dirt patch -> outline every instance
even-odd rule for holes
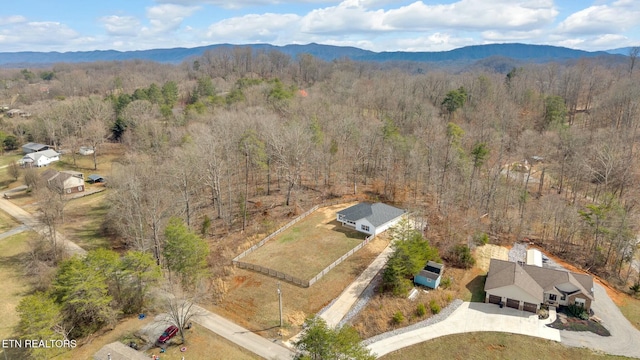
[[[316,313],[338,296],[373,260],[389,243],[389,239],[383,235],[374,238],[371,242],[328,273],[316,283],[308,288],[302,288],[263,274],[243,269],[236,269],[234,284],[238,285],[230,291],[218,305],[208,305],[208,309],[268,338],[278,338],[279,310],[277,290],[279,282],[281,290],[286,333],[283,333],[282,338],[298,333],[304,320],[308,315]]]
[[[486,244],[475,249],[476,267],[486,272],[489,270],[490,260],[493,258],[508,261],[508,255],[509,251],[507,247],[500,246],[491,244]]]
[[[292,311],[291,313],[287,314],[286,320],[286,322],[295,326],[302,326],[306,318],[306,314],[304,312],[300,311]]]

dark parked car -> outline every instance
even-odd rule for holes
[[[179,329],[174,325],[172,325],[168,327],[158,339],[158,343],[163,344],[167,342],[169,340],[176,335]]]

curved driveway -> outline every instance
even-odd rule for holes
[[[576,347],[584,347],[602,351],[609,354],[640,358],[640,331],[633,326],[624,316],[619,309],[607,294],[605,289],[599,283],[594,283],[595,300],[592,304],[593,313],[602,320],[602,324],[610,331],[611,336],[607,337],[603,337],[590,332],[585,332],[561,331],[561,342],[566,345]]]
[[[501,308],[494,304],[464,302],[461,306],[456,309],[449,317],[435,324],[397,335],[386,338],[368,345],[369,349],[379,357],[399,349],[442,336],[468,332],[494,331],[514,333],[544,338],[549,340],[560,341],[560,331],[546,326],[551,321],[542,321],[534,314],[509,308]]]
[[[609,354],[640,358],[640,331],[634,327],[622,314],[619,309],[608,296],[604,288],[596,282],[595,287],[595,300],[592,305],[595,315],[601,319],[603,324],[610,332],[611,336],[605,337],[589,332],[561,331],[545,326],[554,320],[553,312],[550,319],[544,321],[538,320],[537,315],[509,308],[500,308],[494,304],[476,303],[465,302],[447,318],[435,324],[386,338],[367,345],[369,349],[379,357],[399,349],[443,336],[460,333],[471,332],[492,331],[514,333],[557,341],[567,346],[588,348],[604,352]]]

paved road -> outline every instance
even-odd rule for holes
[[[19,222],[41,234],[46,234],[47,230],[45,226],[40,223],[34,216],[8,200],[0,197],[0,210],[4,211],[14,218]],[[56,237],[60,243],[62,243],[71,255],[78,254],[82,256],[86,255],[86,251],[76,244],[68,240],[61,234],[58,231]]]
[[[17,234],[30,229],[29,227],[23,224],[23,225],[18,226],[11,229],[5,232],[1,233],[0,234],[0,240]]]
[[[452,313],[449,317],[438,323],[401,334],[389,337],[366,346],[379,357],[399,349],[443,336],[468,332],[493,331],[506,332],[538,337],[555,341],[561,341],[560,331],[546,326],[546,324],[553,321],[554,315],[544,321],[539,320],[537,315],[509,308],[501,308],[495,304],[475,303],[465,302]]]
[[[195,306],[196,312],[201,315],[193,318],[193,321],[234,343],[266,359],[292,359],[295,353],[287,348],[260,336],[220,316],[198,306]]]
[[[392,245],[388,245],[361,274],[357,279],[352,282],[330,306],[322,312],[319,316],[326,321],[328,326],[332,327],[336,327],[348,312],[379,271],[383,268],[386,263],[389,256],[393,251]]]
[[[611,333],[611,337],[603,337],[590,332],[583,332],[561,331],[561,340],[563,344],[575,347],[584,347],[599,350],[610,354],[631,357],[640,358],[640,331],[633,326],[624,316],[619,309],[607,294],[605,289],[599,284],[594,283],[595,296],[595,300],[592,304],[592,309],[595,315],[601,319],[603,324]]]

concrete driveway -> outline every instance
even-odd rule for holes
[[[509,308],[501,308],[494,304],[464,302],[461,306],[456,309],[451,315],[444,320],[435,324],[386,338],[368,345],[369,349],[378,356],[382,356],[386,354],[402,348],[439,337],[454,334],[469,332],[492,331],[506,332],[537,337],[555,341],[561,341],[560,331],[546,326],[546,325],[554,320],[554,316],[542,321],[534,314]]]
[[[589,348],[602,351],[609,354],[640,358],[640,331],[633,326],[623,315],[613,301],[610,299],[605,290],[600,284],[594,283],[595,300],[592,304],[592,309],[595,315],[601,319],[603,325],[610,331],[611,336],[607,337],[603,337],[590,332],[576,332],[564,330],[560,332],[562,343],[569,346]]]

